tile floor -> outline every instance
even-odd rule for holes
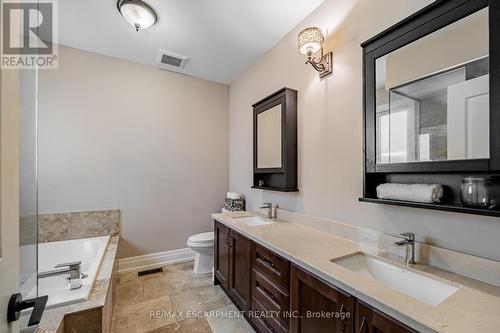
[[[139,277],[134,273],[127,273],[119,276],[119,282],[116,288],[116,297],[112,328],[112,333],[168,333],[172,332],[185,333],[255,333],[250,326],[242,317],[238,317],[237,309],[219,286],[214,286],[211,280],[211,274],[203,275],[196,275],[192,273],[193,262],[187,262],[163,267],[163,272]]]

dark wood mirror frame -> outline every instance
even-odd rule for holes
[[[493,0],[438,0],[360,45],[363,47],[364,117],[364,192],[361,201],[394,205],[415,207],[494,216],[500,216],[500,210],[476,209],[462,206],[460,200],[460,178],[472,175],[487,176],[500,176],[500,88],[500,29],[500,2]],[[428,162],[416,162],[385,164],[376,164],[376,150],[375,65],[376,59],[400,48],[487,7],[489,11],[489,30],[490,118],[490,159],[455,160]],[[445,190],[445,195],[441,204],[429,204],[377,199],[376,188],[379,184],[391,182],[408,183],[433,183],[442,184]]]
[[[253,105],[253,183],[252,188],[270,190],[289,192],[298,191],[297,184],[297,91],[289,88],[282,88],[282,89],[259,101]],[[258,168],[257,153],[257,115],[272,108],[281,104],[281,130],[282,136],[281,145],[281,168]],[[264,182],[263,186],[259,186],[259,182]]]

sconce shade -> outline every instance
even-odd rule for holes
[[[156,12],[147,4],[140,0],[119,0],[117,4],[118,9],[127,22],[133,26],[137,31],[148,28],[155,24],[158,18]]]
[[[298,36],[298,44],[299,52],[309,57],[318,52],[322,49],[322,44],[324,41],[324,37],[322,32],[320,28],[314,27],[310,27],[301,31]]]

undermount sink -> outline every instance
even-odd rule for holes
[[[334,263],[384,284],[388,287],[413,298],[433,306],[436,306],[445,300],[459,289],[455,286],[417,273],[366,254],[360,253],[344,258],[330,260]]]
[[[244,217],[236,218],[240,221],[244,223],[249,226],[258,226],[271,224],[272,222],[253,216],[247,216],[249,217]]]

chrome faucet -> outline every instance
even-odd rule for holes
[[[401,241],[397,242],[394,243],[395,246],[406,246],[406,248],[405,261],[406,265],[412,265],[416,264],[415,259],[415,234],[413,233],[407,232],[399,235],[406,237],[405,238],[405,239]]]
[[[75,261],[77,262],[62,263],[55,266],[55,270],[48,271],[39,273],[37,278],[44,278],[66,274],[69,274],[68,280],[69,280],[71,290],[77,289],[81,287],[82,283],[81,279],[85,277],[85,275],[81,273],[81,261]]]
[[[275,204],[269,203],[263,203],[261,207],[260,207],[261,209],[266,208],[268,209],[268,217],[271,218],[276,218],[276,209],[279,207]]]

